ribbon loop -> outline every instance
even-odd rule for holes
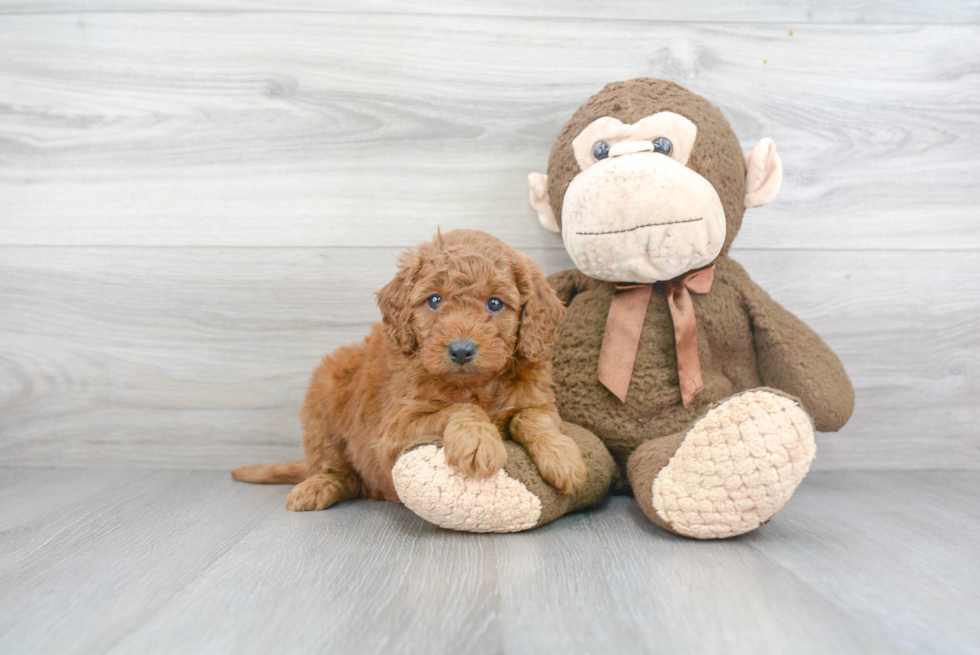
[[[643,323],[652,292],[652,284],[642,285],[617,285],[617,290],[611,304],[599,356],[598,369],[598,380],[618,398],[625,403],[641,335]]]
[[[702,295],[709,293],[713,283],[715,266],[694,271],[664,283],[664,287],[671,313],[674,330],[678,367],[679,384],[684,407],[688,407],[700,391],[704,388],[697,343],[696,318],[691,293]]]

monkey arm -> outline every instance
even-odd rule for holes
[[[798,397],[804,408],[813,418],[816,430],[825,432],[836,431],[846,424],[854,408],[854,393],[852,385],[839,359],[825,342],[807,325],[772,299],[769,295],[751,281],[742,267],[729,260],[734,266],[733,272],[738,276],[745,305],[751,320],[760,375],[764,384]]]
[[[575,268],[563,271],[548,276],[547,280],[550,285],[555,291],[559,298],[566,307],[570,304],[573,298],[580,292],[596,286],[602,283],[585,275]]]

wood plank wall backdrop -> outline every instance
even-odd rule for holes
[[[607,2],[494,0],[453,2],[266,0],[215,2],[151,0],[0,0],[0,465],[216,467],[299,457],[298,409],[312,368],[324,352],[360,338],[378,316],[371,293],[391,278],[398,252],[442,228],[469,227],[493,232],[538,259],[549,272],[571,266],[557,237],[539,228],[526,200],[525,175],[544,168],[552,140],[576,106],[608,82],[642,75],[670,78],[708,97],[724,111],[746,148],[767,134],[776,140],[787,174],[777,202],[749,213],[732,253],[774,297],[813,326],[840,354],[858,389],[856,413],[844,431],[819,437],[818,469],[980,469],[980,3],[811,1]]]

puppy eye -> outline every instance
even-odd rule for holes
[[[434,311],[438,309],[442,302],[442,297],[438,294],[434,294],[427,299],[427,305],[430,309]]]
[[[597,141],[593,146],[592,153],[595,160],[598,161],[607,158],[611,146],[606,141]]]
[[[664,137],[660,137],[652,141],[654,152],[663,154],[670,157],[672,150],[672,145],[671,141]]]
[[[501,312],[504,308],[504,303],[499,299],[495,297],[492,297],[487,301],[486,306],[488,311],[493,314],[497,314]]]

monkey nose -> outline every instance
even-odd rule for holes
[[[468,363],[474,358],[478,347],[471,341],[467,339],[462,339],[450,343],[447,349],[450,358],[454,362],[461,365]]]
[[[653,151],[653,145],[651,141],[625,141],[614,144],[610,149],[608,153],[608,157],[613,158],[619,156],[649,151]]]

